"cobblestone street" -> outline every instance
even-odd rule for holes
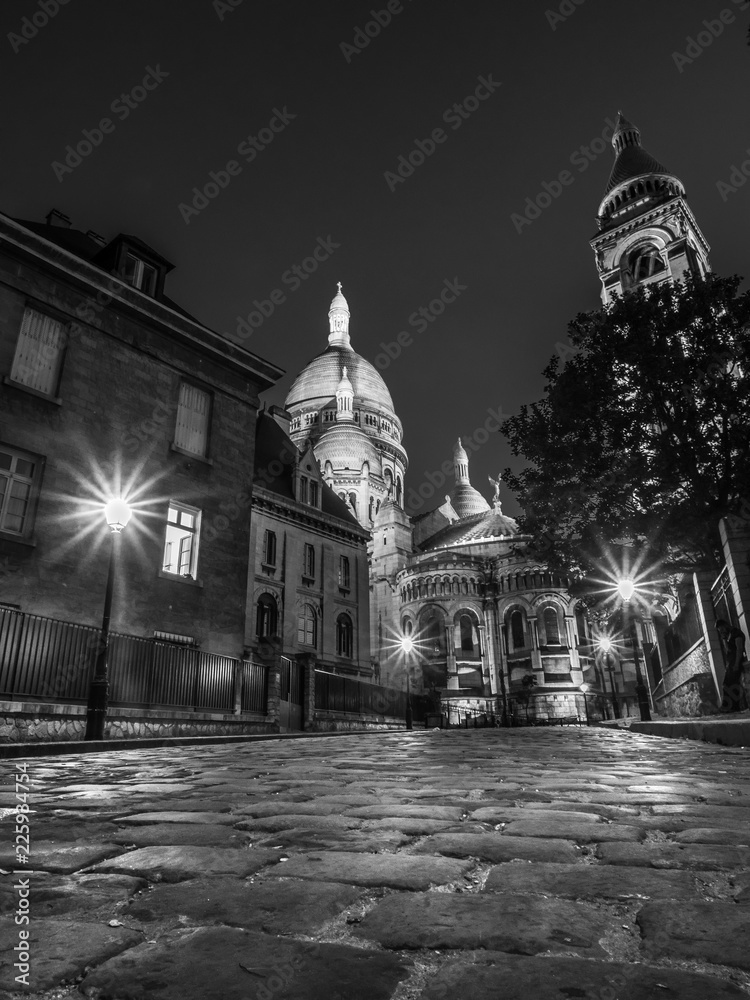
[[[750,996],[750,759],[747,750],[612,731],[572,727],[551,729],[402,732],[150,749],[1,761],[3,814],[0,895],[3,917],[0,987],[6,997],[214,1000],[313,998],[324,1000],[434,1000],[464,996],[510,1000],[646,1000],[664,997],[699,1000]],[[29,791],[30,864],[21,864],[23,840],[16,837],[16,789]]]

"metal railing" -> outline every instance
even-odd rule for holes
[[[109,700],[112,705],[204,711],[233,712],[238,683],[241,710],[266,713],[267,709],[268,673],[266,666],[200,650],[184,644],[111,632],[108,651]],[[86,703],[100,638],[100,629],[43,617],[0,607],[0,697],[38,699]]]
[[[402,689],[389,688],[352,678],[336,675],[320,670],[315,670],[315,709],[323,711],[340,712],[358,716],[371,715],[404,719],[406,715],[406,692]],[[411,701],[413,720],[417,722],[423,722],[428,708],[428,701],[425,696],[412,694]]]

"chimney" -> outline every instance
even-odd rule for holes
[[[63,228],[71,228],[71,219],[67,216],[58,210],[53,208],[44,219],[48,225]]]
[[[107,242],[106,239],[99,234],[92,230],[87,230],[86,235],[95,242],[101,247],[105,246]]]

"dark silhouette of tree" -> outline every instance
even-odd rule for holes
[[[720,551],[718,521],[723,516],[749,516],[750,483],[750,293],[739,291],[740,277],[709,277],[641,286],[601,310],[579,315],[569,326],[570,345],[565,359],[554,357],[544,372],[547,383],[543,400],[523,408],[502,427],[515,455],[524,456],[530,464],[518,476],[506,469],[503,476],[525,510],[520,527],[535,536],[537,553],[555,568],[585,576],[604,547],[624,544],[650,548],[652,560],[660,559],[674,571],[717,563]]]

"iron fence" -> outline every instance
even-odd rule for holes
[[[267,667],[218,654],[208,653],[188,645],[111,632],[108,653],[109,701],[114,705],[206,711],[233,712],[238,684],[241,711],[267,712]],[[53,701],[86,702],[100,640],[99,629],[29,614],[12,609],[0,608],[0,697],[43,699]]]
[[[332,674],[319,670],[315,670],[315,708],[324,711],[340,712],[358,716],[367,715],[385,716],[402,719],[406,717],[407,696],[405,691],[373,684],[357,679]],[[411,695],[412,714],[414,722],[423,722],[428,708],[428,698],[422,695]]]

